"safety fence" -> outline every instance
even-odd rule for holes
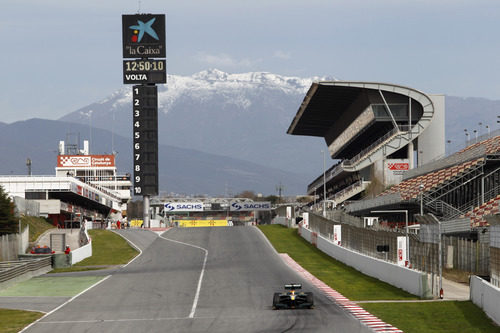
[[[309,229],[299,227],[300,235],[306,240],[328,255],[356,269],[365,274],[398,287],[420,297],[425,299],[432,298],[433,292],[431,285],[432,283],[429,276],[425,273],[399,266],[395,264],[360,253],[336,244],[332,240],[321,235]]]
[[[375,227],[365,227],[357,220],[350,221],[343,212],[332,215],[333,220],[310,212],[309,217],[309,223],[310,229],[327,239],[333,240],[334,234],[334,225],[342,225],[341,246],[371,257],[397,263],[397,237],[406,236],[405,228],[393,229],[386,229],[382,230]],[[473,241],[453,236],[442,236],[442,259],[443,267],[458,269],[479,275],[488,275],[490,267],[489,252],[489,243],[483,240]],[[409,243],[409,261],[412,268],[425,272],[435,274],[439,274],[439,241],[437,224],[434,229],[430,231],[436,237],[422,237],[412,232],[408,233]],[[384,246],[389,251],[379,252],[380,246]]]
[[[27,276],[29,277],[44,273],[52,269],[52,260],[51,256],[43,256],[45,257],[25,260],[13,261],[8,261],[0,262],[0,285],[7,282],[22,276]]]

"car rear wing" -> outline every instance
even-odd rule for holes
[[[286,289],[284,290],[292,290],[301,289],[302,287],[302,285],[300,284],[293,283],[291,284],[285,284],[284,288]]]

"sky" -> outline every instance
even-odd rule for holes
[[[231,73],[262,71],[289,76],[309,77],[328,76],[343,80],[388,82],[412,87],[427,93],[441,93],[454,96],[485,98],[500,101],[500,1],[467,0],[363,0],[186,0],[182,1],[156,0],[2,0],[0,15],[0,122],[10,123],[31,118],[55,119],[101,99],[122,88],[122,58],[121,15],[139,13],[166,14],[167,74],[188,75],[214,68]]]

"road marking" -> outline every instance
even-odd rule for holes
[[[106,277],[92,285],[78,294],[74,296],[59,306],[44,315],[24,328],[23,330],[19,331],[19,333],[25,332],[26,330],[46,317],[58,310],[78,297],[87,291],[98,285],[106,280],[112,276],[110,275],[106,276]]]
[[[197,288],[196,292],[191,311],[188,317],[189,318],[194,318],[201,289],[202,282],[206,266],[207,259],[208,255],[208,250],[202,247],[195,245],[175,240],[167,238],[161,235],[159,237],[168,241],[174,242],[177,243],[196,248],[201,250],[205,252],[202,268],[198,282]]]
[[[190,320],[194,319],[199,320],[209,320],[220,319],[220,316],[215,317],[209,316],[202,316],[194,318],[186,317],[170,317],[148,318],[138,318],[116,319],[100,319],[90,320],[56,321],[48,321],[40,322],[40,324],[70,324],[91,323],[99,323],[122,322],[127,322],[150,321],[160,321],[183,320]],[[224,319],[248,318],[247,316],[225,316]]]
[[[341,307],[352,315],[358,320],[375,332],[404,332],[380,320],[379,318],[372,316],[355,302],[351,301],[336,291],[314,276],[302,267],[289,256],[285,253],[281,253],[279,254],[285,263],[290,267],[301,274],[301,275],[330,299],[337,303]]]

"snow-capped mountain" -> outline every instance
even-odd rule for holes
[[[241,159],[283,170],[308,174],[312,178],[322,170],[322,158],[320,152],[324,147],[324,142],[317,138],[287,136],[286,131],[313,80],[327,80],[332,78],[309,78],[289,77],[263,72],[231,74],[214,69],[200,72],[190,76],[168,75],[167,84],[158,86],[159,115],[159,143]],[[132,87],[126,86],[105,99],[64,116],[59,120],[84,124],[113,131],[123,136],[132,136]]]

